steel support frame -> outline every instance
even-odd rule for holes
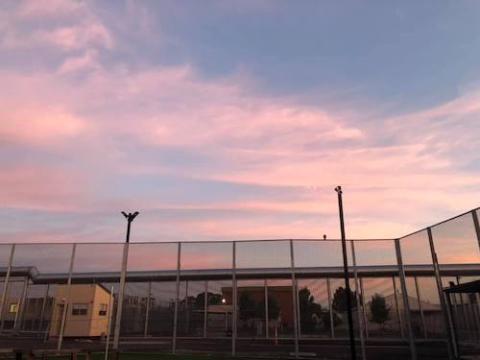
[[[409,301],[406,284],[406,279],[404,266],[401,251],[400,240],[396,238],[395,242],[395,246],[397,262],[399,267],[399,276],[402,293],[403,303],[404,303],[405,319],[407,328],[409,345],[410,349],[411,359],[413,360],[417,360],[417,354],[415,341],[411,318],[410,306]]]
[[[178,309],[180,293],[180,280],[181,258],[181,244],[179,241],[177,251],[177,258],[176,281],[176,293],[174,307],[173,331],[172,336],[172,354],[176,354],[177,340],[178,315]]]
[[[422,300],[420,291],[418,283],[418,277],[416,276],[414,276],[414,281],[417,298],[417,300],[419,305],[419,309],[421,318],[423,333],[425,339],[429,338],[428,337],[425,319],[422,303]]]
[[[294,249],[293,240],[290,240],[290,249],[291,271],[292,290],[293,304],[294,328],[294,334],[295,358],[299,358],[299,311],[298,290],[295,273]]]
[[[59,335],[57,345],[57,350],[60,351],[62,347],[65,328],[67,316],[69,310],[71,299],[71,287],[72,277],[75,259],[76,249],[76,245],[75,242],[72,246],[72,251],[70,261],[68,279],[67,278],[66,298],[64,304]]]
[[[122,316],[123,308],[123,303],[125,291],[126,279],[126,275],[128,263],[129,242],[124,243],[123,252],[121,272],[119,287],[119,291],[117,303],[117,308],[115,324],[114,330],[113,349],[114,351],[118,351]]]
[[[146,308],[145,315],[144,333],[144,337],[147,337],[148,335],[148,330],[150,313],[151,299],[151,290],[152,284],[151,279],[148,283],[147,294]]]
[[[47,284],[45,290],[44,296],[42,301],[42,305],[40,314],[40,318],[39,325],[37,328],[38,331],[42,331],[43,329],[44,314],[45,314],[46,305],[49,293],[50,285],[51,284]]]
[[[186,334],[190,334],[190,323],[189,304],[189,292],[188,294],[189,286],[189,281],[187,280],[185,280],[185,300],[184,304],[185,318],[185,332]]]
[[[267,340],[269,337],[269,314],[268,295],[268,286],[267,279],[264,279],[264,298],[265,310],[264,308],[265,314],[265,336]]]
[[[327,277],[326,281],[327,285],[327,292],[329,309],[330,327],[330,334],[332,339],[335,338],[334,323],[334,317],[333,313],[332,302],[331,285],[330,278]]]
[[[368,321],[366,310],[365,306],[362,306],[362,312],[365,328],[365,332],[367,340],[369,338]],[[363,278],[362,277],[359,279],[360,285],[360,292],[362,303],[364,304],[366,303],[365,299],[365,295],[363,282]]]
[[[400,334],[402,338],[405,338],[405,334],[403,324],[402,317],[400,311],[398,297],[397,285],[396,284],[395,276],[392,276],[392,281],[394,293],[394,297],[395,305],[397,316],[399,326]]]
[[[450,310],[446,303],[445,295],[443,292],[443,287],[440,274],[440,269],[433,239],[432,229],[428,226],[427,231],[428,237],[431,253],[434,270],[434,273],[438,292],[441,308],[444,315],[445,326],[447,333],[447,340],[449,356],[450,359],[456,359],[458,356],[458,350],[456,346],[456,342],[455,335],[453,331],[453,326],[451,314]]]
[[[477,210],[472,210],[471,212],[473,220],[478,244],[480,249],[480,225],[478,215],[476,211]]]
[[[236,268],[236,244],[235,240],[232,244],[232,305],[233,309],[232,314],[232,341],[231,348],[232,356],[236,356],[236,350],[237,328],[237,313],[238,301],[237,291]]]

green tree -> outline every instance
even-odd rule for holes
[[[332,306],[335,311],[340,312],[346,312],[347,310],[347,293],[346,289],[340,286],[336,290],[333,297]],[[354,309],[357,307],[356,292],[352,292],[351,289],[349,294],[350,298],[350,301],[352,309]]]
[[[280,311],[280,307],[278,302],[276,298],[269,295],[268,296],[268,319],[271,320],[278,319]],[[265,317],[265,300],[263,299],[262,301],[257,304],[257,308],[256,315],[257,318],[264,319]]]
[[[319,319],[321,315],[321,305],[316,303],[314,297],[308,288],[302,288],[298,293],[298,297],[300,312],[300,322],[302,331],[306,333],[310,333],[314,331],[317,323],[314,318],[315,314]]]
[[[248,292],[245,291],[240,293],[239,301],[238,303],[239,313],[239,317],[241,320],[245,320],[250,319],[255,317],[257,310],[257,305]]]
[[[371,321],[379,324],[383,327],[385,323],[390,317],[390,311],[391,309],[386,303],[385,297],[379,294],[373,294],[370,304]]]
[[[207,292],[208,305],[216,305],[221,304],[222,299],[222,295],[209,292]],[[195,307],[199,308],[203,308],[205,300],[205,293],[203,292],[197,295],[194,301]]]

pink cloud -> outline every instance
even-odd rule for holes
[[[29,0],[25,1],[21,1],[17,10],[18,16],[22,18],[49,18],[69,15],[83,13],[86,9],[85,2],[79,1],[57,0]]]
[[[100,54],[115,47],[114,35],[84,3],[54,2],[51,8],[33,0],[21,5],[16,21],[9,22],[2,41],[4,46],[29,48],[52,47],[61,55],[56,68],[28,73],[0,72],[1,119],[0,138],[7,143],[61,155],[82,166],[77,173],[68,174],[61,167],[26,164],[14,166],[0,180],[12,191],[0,194],[6,206],[34,208],[83,210],[90,203],[84,199],[98,198],[103,203],[98,207],[115,209],[125,205],[140,206],[149,211],[164,207],[183,209],[241,210],[251,215],[240,219],[223,218],[193,220],[173,219],[170,224],[143,224],[152,231],[175,233],[175,228],[186,237],[202,236],[219,238],[223,236],[249,238],[336,235],[338,231],[334,185],[344,184],[349,237],[399,236],[433,220],[432,213],[453,213],[479,205],[480,186],[478,172],[459,166],[474,161],[479,144],[475,131],[480,113],[480,98],[477,92],[460,95],[455,100],[417,112],[373,120],[380,115],[365,107],[341,104],[305,105],[300,98],[271,96],[259,92],[254,80],[240,73],[225,78],[207,79],[200,76],[193,66],[146,66],[133,69],[120,65],[102,66]],[[107,197],[112,179],[124,176],[149,176],[171,175],[202,181],[218,181],[241,185],[298,189],[293,198],[285,199],[273,195],[260,199],[201,201],[183,201],[172,204],[163,199],[126,194],[124,199]],[[134,158],[124,144],[140,149],[139,153],[168,147],[207,157],[210,163],[173,166],[153,156],[149,159]],[[37,28],[30,32],[23,31],[20,24],[44,17],[76,18],[67,26],[62,24]],[[87,168],[92,186],[82,184]],[[287,221],[281,216],[293,212],[297,217]],[[371,119],[363,123],[357,119]]]
[[[59,139],[67,140],[64,150],[76,158],[86,159],[94,167],[108,168],[131,174],[172,174],[206,180],[225,181],[242,184],[295,187],[306,190],[304,197],[290,200],[266,199],[209,204],[216,209],[234,209],[275,214],[290,212],[310,214],[332,214],[330,219],[319,217],[318,222],[306,221],[282,223],[264,218],[249,225],[250,219],[237,221],[220,219],[190,223],[183,220],[175,225],[188,227],[190,232],[217,237],[227,234],[245,238],[295,236],[320,236],[324,233],[337,234],[335,195],[331,189],[339,182],[346,187],[349,234],[356,237],[396,236],[411,231],[431,220],[431,207],[451,209],[451,213],[476,206],[473,194],[478,193],[478,177],[466,171],[458,171],[452,176],[453,159],[430,152],[425,144],[407,135],[419,131],[415,119],[426,117],[429,112],[439,116],[454,116],[465,113],[470,101],[457,100],[457,111],[449,106],[403,117],[404,127],[399,129],[396,121],[387,121],[386,132],[396,132],[400,142],[387,147],[372,146],[369,142],[378,133],[368,128],[350,125],[353,120],[324,109],[304,106],[286,98],[270,98],[266,96],[251,95],[248,86],[228,78],[215,81],[199,79],[191,67],[183,66],[133,72],[117,68],[108,71],[100,68],[89,74],[82,85],[48,74],[25,78],[19,75],[3,75],[9,85],[10,101],[27,102],[35,100],[35,111],[20,111],[10,116],[11,125],[3,128],[3,136],[23,142],[47,147]],[[220,159],[228,159],[232,166],[225,168],[167,168],[157,163],[143,164],[129,163],[128,169],[121,164],[129,156],[120,148],[113,146],[99,164],[92,154],[108,145],[103,141],[111,136],[125,136],[140,146],[176,146],[192,151],[207,152]],[[68,146],[68,139],[85,138],[89,146],[78,153],[78,148]],[[139,198],[136,203],[151,209],[163,205]],[[206,206],[198,203],[182,203],[177,206],[184,209]],[[52,102],[62,102],[63,109],[49,109],[45,104]],[[447,130],[438,125],[435,136],[446,136]],[[329,143],[327,147],[308,147],[314,142]],[[49,89],[38,97],[37,88]],[[33,84],[33,89],[27,89],[25,84]],[[452,196],[453,189],[469,189],[458,191]],[[89,113],[80,118],[76,113]],[[412,219],[413,207],[417,215]],[[476,108],[471,106],[468,115]],[[424,126],[432,125],[426,120]]]
[[[89,50],[80,56],[70,57],[65,60],[59,69],[59,74],[66,74],[71,73],[88,70],[94,70],[100,68],[97,57],[97,51]]]
[[[88,126],[83,120],[60,108],[40,106],[36,105],[30,106],[20,105],[14,107],[0,109],[0,115],[3,120],[0,130],[0,136],[4,141],[25,143],[35,145],[48,145],[59,141],[71,139],[84,133]]]
[[[114,42],[112,34],[86,3],[80,2],[60,0],[46,1],[27,1],[19,2],[3,25],[2,34],[0,38],[0,46],[8,50],[18,50],[37,49],[41,48],[66,52],[81,50],[102,49],[112,49]]]
[[[0,188],[4,190],[0,192],[0,200],[4,208],[21,208],[60,211],[76,210],[80,204],[85,204],[88,198],[86,190],[87,186],[84,176],[71,170],[67,171],[55,168],[50,168],[43,166],[31,166],[25,167],[15,166],[5,167],[0,177]]]
[[[113,45],[113,40],[108,30],[102,25],[98,23],[89,23],[85,24],[82,24],[78,26],[58,28],[50,32],[40,32],[35,35],[38,41],[43,41],[59,47],[66,50],[71,50],[96,47],[100,47],[111,48]]]

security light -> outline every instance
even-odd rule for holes
[[[137,211],[132,214],[133,213],[129,213],[127,214],[126,212],[122,211],[121,214],[130,222],[132,222],[139,214],[139,212]]]
[[[130,232],[130,228],[131,224],[135,218],[139,215],[139,212],[137,211],[132,214],[133,213],[127,213],[123,211],[121,211],[121,213],[127,220],[127,227],[126,242],[129,243]]]

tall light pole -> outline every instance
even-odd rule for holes
[[[122,215],[127,219],[126,243],[124,244],[122,265],[121,272],[118,298],[116,318],[115,324],[114,333],[113,349],[117,352],[116,356],[118,356],[118,351],[120,331],[121,317],[122,317],[123,301],[125,289],[126,272],[127,268],[128,254],[129,247],[130,235],[131,224],[135,218],[139,215],[139,212],[128,213],[121,211]]]
[[[356,354],[354,333],[353,324],[352,308],[351,299],[351,293],[349,281],[347,252],[345,230],[343,208],[342,194],[342,190],[341,186],[336,186],[335,191],[337,192],[338,198],[339,213],[340,223],[341,237],[343,258],[344,278],[345,282],[347,313],[348,317],[351,358],[352,360],[356,360]]]

